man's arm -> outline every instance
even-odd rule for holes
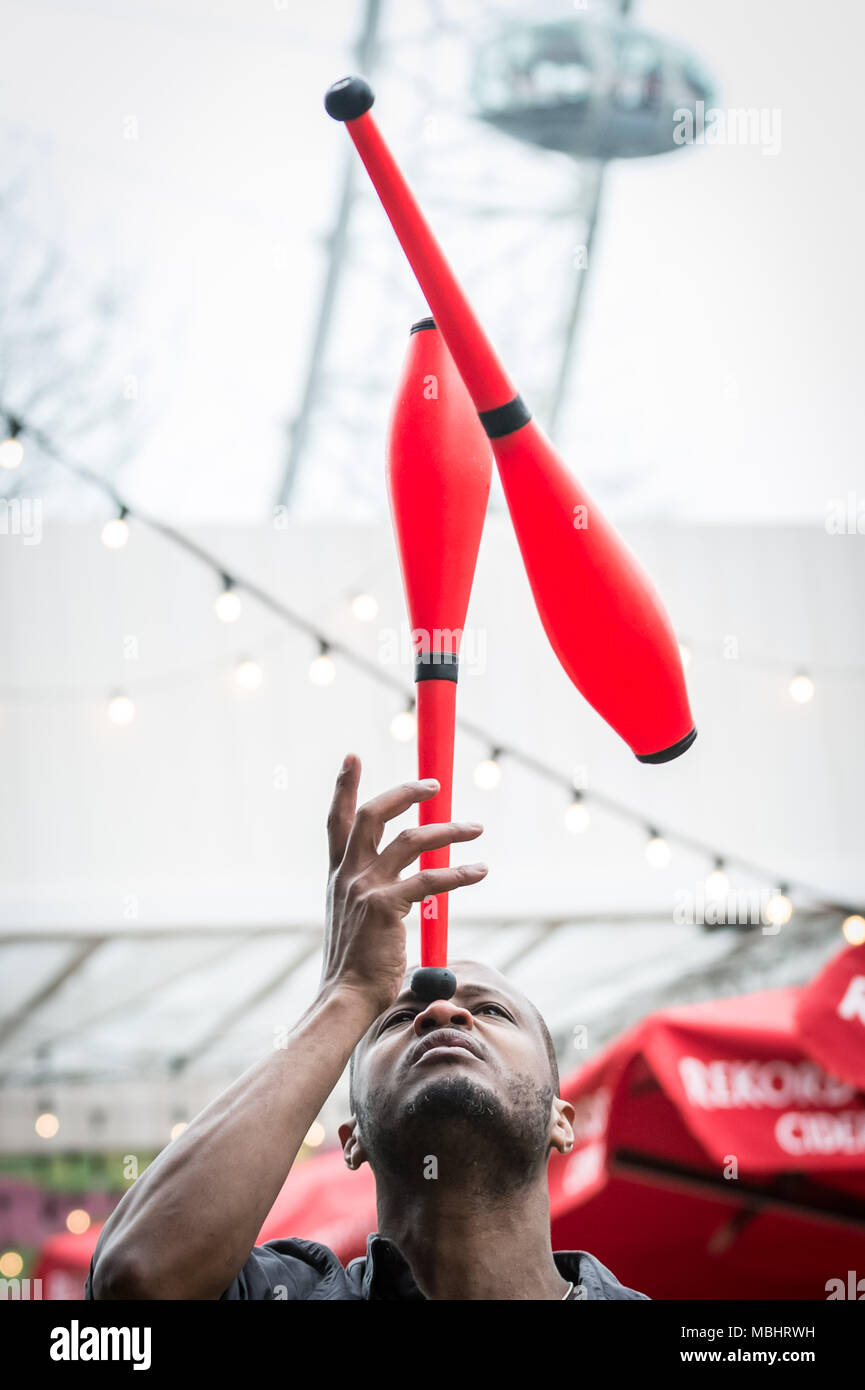
[[[404,831],[379,854],[378,848],[387,822],[438,791],[437,782],[408,782],[355,810],[360,763],[350,755],[341,769],[328,821],[330,867],[322,976],[318,995],[289,1034],[287,1044],[259,1061],[193,1120],[184,1132],[157,1157],[123,1197],[102,1231],[94,1256],[92,1290],[94,1299],[217,1299],[237,1276],[312,1124],[343,1071],[355,1045],[399,991],[406,968],[404,919],[414,902],[484,877],[483,865],[427,870],[404,879],[398,876],[423,850],[477,837],[482,827],[453,824],[427,826]]]

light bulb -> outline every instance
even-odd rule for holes
[[[670,863],[671,853],[669,845],[660,835],[652,834],[645,846],[645,857],[652,868],[664,868]]]
[[[571,833],[578,834],[586,831],[590,823],[590,814],[583,801],[577,797],[566,809],[564,815],[565,826]]]
[[[91,1219],[87,1211],[81,1208],[71,1209],[66,1218],[66,1226],[69,1231],[74,1234],[82,1234],[88,1230],[91,1224]]]
[[[802,704],[808,703],[812,700],[815,693],[815,686],[811,677],[804,673],[798,673],[791,679],[789,687],[789,693],[794,702]]]
[[[416,730],[416,719],[413,711],[407,709],[399,712],[393,716],[390,726],[390,732],[397,741],[405,742],[409,741],[414,737]]]
[[[679,643],[680,658],[682,663],[683,669],[688,669],[691,663],[692,657],[692,653],[690,647],[684,643]]]
[[[10,1279],[17,1278],[20,1274],[24,1264],[23,1259],[19,1252],[14,1250],[5,1250],[0,1257],[0,1275],[5,1279]]]
[[[107,710],[108,720],[118,726],[124,726],[132,723],[135,717],[135,707],[131,698],[123,694],[119,694],[111,697],[108,703]]]
[[[107,548],[115,550],[125,546],[129,538],[129,526],[124,516],[118,516],[107,521],[101,531],[101,541]]]
[[[865,944],[865,917],[858,914],[852,914],[846,918],[842,924],[842,933],[848,944],[855,946]]]
[[[717,865],[707,876],[705,882],[705,892],[707,897],[711,899],[719,899],[725,897],[729,890],[729,878],[721,865]]]
[[[499,785],[501,778],[501,768],[495,757],[491,757],[478,763],[474,772],[474,782],[477,787],[487,790],[493,789]]]
[[[23,460],[24,448],[19,438],[15,436],[9,436],[0,445],[0,467],[10,471],[18,468]]]
[[[47,1139],[52,1138],[59,1132],[59,1121],[56,1115],[49,1112],[44,1112],[37,1117],[34,1127],[36,1132],[39,1137]]]
[[[240,616],[242,609],[240,598],[231,585],[226,585],[215,601],[214,607],[217,617],[222,621],[228,623],[235,622]]]
[[[326,1136],[326,1132],[324,1126],[317,1120],[312,1123],[303,1141],[308,1147],[320,1147]]]
[[[235,669],[235,681],[242,688],[249,691],[257,690],[262,684],[264,675],[263,670],[258,663],[250,659],[244,659],[238,663]]]
[[[315,685],[323,687],[331,685],[334,681],[336,676],[336,668],[333,660],[327,651],[323,651],[317,655],[309,666],[309,679]]]
[[[765,915],[767,923],[776,926],[786,925],[791,919],[793,911],[792,902],[784,892],[778,891],[771,896],[765,907]]]
[[[358,593],[352,600],[351,606],[354,617],[360,622],[371,622],[377,617],[379,610],[378,602],[373,595],[366,593]]]
[[[175,1141],[185,1130],[188,1126],[188,1122],[182,1121],[177,1121],[172,1127],[170,1131],[170,1140]]]

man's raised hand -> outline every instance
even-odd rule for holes
[[[349,753],[338,776],[327,823],[329,854],[326,933],[321,988],[355,990],[368,999],[376,1015],[388,1007],[398,994],[406,968],[405,918],[414,903],[461,886],[481,881],[488,869],[483,864],[427,869],[404,878],[399,876],[423,851],[477,838],[483,828],[480,824],[451,822],[404,829],[379,853],[386,823],[439,792],[436,780],[405,782],[356,808],[361,766],[358,758]]]

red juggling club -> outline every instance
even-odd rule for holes
[[[644,763],[665,763],[684,752],[696,737],[677,640],[661,600],[630,550],[568,470],[519,397],[453,274],[418,205],[369,112],[375,96],[361,77],[347,77],[331,86],[324,101],[329,115],[345,124],[379,196],[491,442],[508,505],[539,614],[554,651],[576,687]]]
[[[451,820],[455,717],[459,653],[490,488],[492,459],[489,443],[467,391],[432,317],[413,324],[406,359],[392,410],[387,447],[387,485],[415,653],[418,778],[436,777],[441,790],[418,808],[421,825]],[[448,893],[426,900],[421,907],[421,969],[412,975],[412,992],[427,999],[452,996],[457,981],[447,969]],[[449,846],[421,854],[420,868],[446,867],[450,860]]]

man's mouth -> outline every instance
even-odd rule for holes
[[[419,1062],[424,1056],[433,1051],[450,1052],[457,1050],[465,1051],[483,1061],[483,1056],[477,1043],[466,1034],[454,1029],[439,1029],[425,1035],[413,1049],[410,1064],[412,1066]]]

